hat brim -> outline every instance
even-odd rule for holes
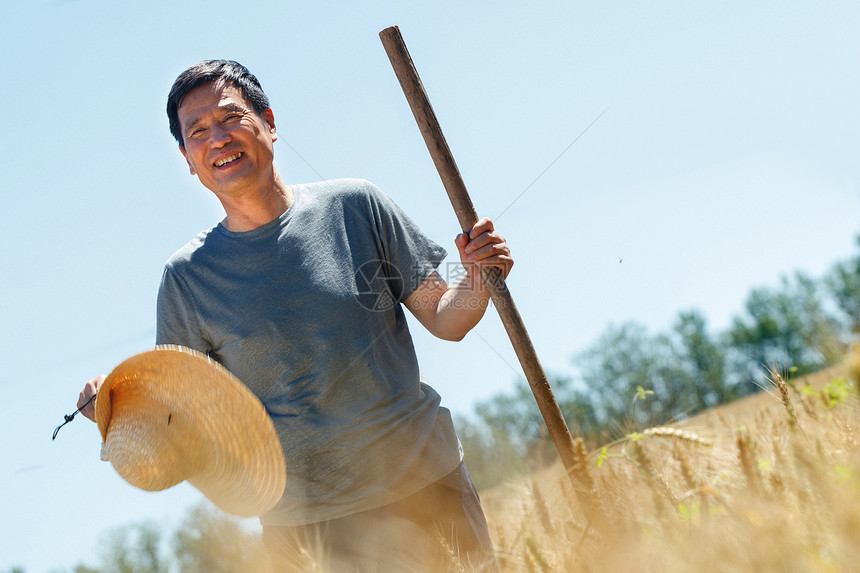
[[[187,480],[224,511],[239,516],[259,515],[271,509],[283,495],[286,479],[284,454],[276,431],[262,403],[246,386],[222,366],[203,354],[181,346],[159,346],[153,350],[133,356],[116,367],[100,387],[95,406],[97,423],[103,439],[103,456],[128,483],[147,491],[160,491]]]

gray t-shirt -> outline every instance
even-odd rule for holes
[[[201,233],[171,257],[166,266],[159,294],[157,344],[180,344],[211,355],[247,385],[261,399],[278,432],[287,461],[287,486],[282,500],[260,520],[265,525],[298,525],[336,518],[390,503],[413,493],[453,471],[462,457],[449,411],[440,406],[440,396],[420,380],[419,367],[401,304],[441,262],[446,251],[432,241],[379,189],[364,180],[341,180],[293,186],[294,201],[282,217],[249,232],[234,233],[219,225]]]

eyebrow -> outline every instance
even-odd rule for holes
[[[245,113],[249,110],[244,106],[235,103],[229,103],[218,108],[218,111],[228,113],[232,112]],[[189,132],[193,128],[202,121],[202,116],[197,116],[192,118],[183,125],[183,136]]]

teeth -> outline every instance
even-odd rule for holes
[[[215,162],[215,166],[219,167],[224,165],[241,157],[242,153],[241,152],[229,156],[219,160]]]

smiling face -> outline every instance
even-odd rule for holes
[[[222,201],[256,192],[264,192],[272,187],[275,179],[275,171],[273,165],[273,144],[277,139],[273,115],[270,108],[259,114],[245,100],[240,90],[232,85],[218,82],[201,86],[189,92],[178,109],[178,117],[185,148],[180,147],[193,175],[197,175],[201,183],[215,193]]]

